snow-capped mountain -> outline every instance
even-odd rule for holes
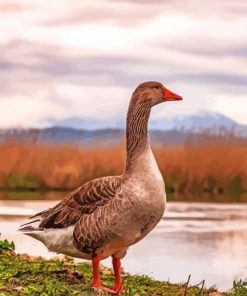
[[[167,131],[176,130],[184,132],[189,132],[199,133],[209,129],[213,134],[218,133],[223,130],[231,131],[235,134],[239,136],[247,136],[247,126],[239,124],[233,120],[223,115],[218,113],[207,112],[203,112],[193,115],[187,115],[175,117],[154,119],[152,116],[149,125],[150,129]],[[58,127],[80,129],[86,130],[109,129],[107,128],[116,129],[125,129],[125,124],[124,120],[119,120],[109,119],[105,120],[95,119],[87,119],[83,118],[71,117],[59,121],[51,120],[49,125]]]
[[[115,121],[110,119],[106,121],[90,119],[72,118],[68,118],[61,121],[52,121],[50,127],[39,129],[35,128],[17,129],[10,129],[0,130],[0,143],[7,139],[27,143],[49,143],[58,145],[63,144],[85,146],[93,144],[100,145],[108,143],[120,143],[125,137],[125,132],[124,121]],[[151,119],[150,124],[151,142],[161,143],[183,145],[188,137],[193,137],[196,139],[205,138],[204,132],[213,139],[219,138],[223,139],[229,134],[239,138],[243,138],[247,137],[247,126],[239,124],[223,115],[216,113],[205,113],[189,116],[185,116],[173,118],[167,118]]]

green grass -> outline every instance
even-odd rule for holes
[[[233,296],[246,296],[247,294],[247,281],[243,281],[241,280],[237,282],[235,282],[233,283],[233,287],[229,293],[228,295]]]
[[[90,285],[92,268],[90,264],[80,263],[75,263],[70,257],[63,260],[53,259],[48,260],[40,258],[33,258],[27,255],[19,255],[14,252],[14,244],[6,241],[0,241],[0,296],[15,295],[30,295],[34,296],[38,295],[45,296],[74,295],[88,296],[103,295],[107,295],[98,292],[91,289]],[[187,286],[187,284],[174,284],[167,282],[157,281],[145,276],[130,275],[123,272],[124,286],[126,291],[124,295],[133,296],[140,296],[144,295],[153,296],[191,296],[202,295],[207,296],[214,295],[247,296],[247,282],[234,283],[233,289],[228,293],[221,293],[211,294],[211,292],[198,286]],[[102,266],[101,271],[101,277],[104,284],[109,287],[113,286],[114,278],[111,270]]]
[[[9,176],[4,185],[4,187],[11,188],[35,188],[33,189],[42,188],[43,186],[43,184],[35,177],[31,175],[22,176],[18,176],[14,174],[13,174]]]
[[[191,178],[189,181],[184,174],[180,172],[174,173],[164,176],[165,183],[166,185],[167,197],[169,201],[186,201],[231,202],[247,202],[247,190],[245,184],[245,179],[241,174],[237,174],[229,178],[227,182],[224,182],[221,178],[210,175],[199,178]],[[51,187],[47,184],[31,174],[25,175],[18,175],[13,173],[9,175],[2,186],[0,186],[0,199],[18,200],[23,199],[32,200],[43,199],[43,195],[50,191],[57,192],[57,196],[61,197],[62,191],[73,191],[77,186],[68,186],[66,179],[69,179],[69,175],[65,175],[64,183],[59,186]],[[95,165],[91,175],[92,179],[97,178],[103,175],[102,169],[97,165]],[[111,170],[107,175],[116,175],[118,171]],[[54,199],[51,195],[46,199]],[[7,191],[1,194],[1,189]]]

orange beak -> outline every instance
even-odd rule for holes
[[[164,100],[167,101],[174,101],[181,100],[184,99],[180,96],[172,92],[165,88],[164,89]]]

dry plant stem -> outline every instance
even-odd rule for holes
[[[198,296],[200,296],[203,290],[205,282],[205,280],[202,281],[202,286],[200,291],[199,292]]]
[[[187,294],[188,287],[190,280],[191,276],[190,274],[186,283],[184,294],[184,296],[188,295]]]

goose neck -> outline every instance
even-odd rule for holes
[[[148,122],[150,114],[151,108],[148,104],[143,104],[145,103],[135,105],[131,102],[128,112],[127,117],[126,130],[127,150],[127,154],[126,167],[125,171],[131,170],[133,166],[135,166],[139,159],[143,159],[144,155],[149,155],[150,148],[148,136]]]

